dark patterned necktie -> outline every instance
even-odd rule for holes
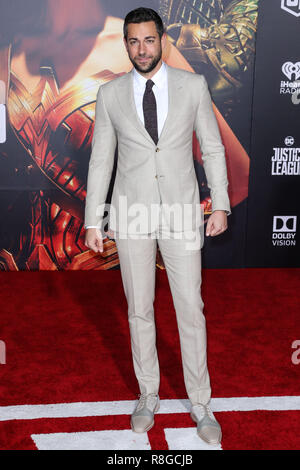
[[[149,134],[152,138],[156,145],[158,141],[158,135],[157,114],[157,110],[156,101],[154,93],[152,89],[154,82],[149,79],[146,83],[146,87],[143,98],[143,108],[145,127]]]

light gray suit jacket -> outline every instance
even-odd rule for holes
[[[184,210],[184,203],[193,208],[190,219],[190,229],[194,229],[201,224],[196,207],[200,208],[199,188],[194,167],[192,146],[193,142],[193,131],[195,130],[201,149],[204,168],[212,201],[212,210],[224,210],[231,213],[227,189],[228,185],[225,155],[205,76],[172,67],[167,65],[168,87],[168,114],[157,145],[153,141],[138,116],[134,99],[133,80],[133,71],[100,86],[97,97],[95,123],[88,174],[85,214],[85,226],[102,226],[105,203],[113,169],[115,149],[118,143],[118,161],[111,203],[114,209],[110,216],[109,228],[114,231],[134,233],[134,222],[140,209],[148,222],[138,229],[139,233],[151,233],[156,227],[156,220],[151,209],[161,203],[169,207],[179,206]],[[181,230],[172,217],[168,220],[170,233]],[[141,204],[138,209],[134,204]]]

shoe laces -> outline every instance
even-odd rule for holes
[[[157,400],[158,395],[154,393],[146,394],[143,393],[138,395],[139,399],[139,401],[136,410],[138,411],[144,407],[145,406],[149,405],[151,409],[151,405],[154,406]]]
[[[194,413],[197,417],[199,420],[203,419],[206,414],[210,419],[211,419],[215,421],[217,421],[216,420],[212,411],[209,405],[197,404],[198,405],[194,405],[193,409]]]

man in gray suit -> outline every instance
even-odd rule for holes
[[[91,157],[89,166],[85,215],[86,245],[96,252],[103,251],[102,232],[105,203],[113,169],[115,148],[118,142],[118,162],[110,210],[109,229],[114,232],[119,256],[122,280],[127,301],[133,363],[140,390],[139,400],[131,418],[131,426],[134,432],[146,432],[154,425],[154,414],[159,408],[159,366],[156,347],[156,333],[153,306],[154,299],[157,243],[163,258],[171,290],[179,331],[185,385],[191,404],[191,417],[197,424],[198,435],[209,444],[218,444],[221,439],[221,429],[209,406],[211,392],[206,353],[206,328],[201,295],[201,247],[198,242],[201,222],[199,189],[193,162],[192,139],[195,130],[201,149],[204,168],[212,201],[212,213],[207,221],[206,236],[215,236],[227,230],[227,215],[231,213],[227,189],[228,185],[225,154],[206,81],[204,76],[168,66],[162,59],[162,52],[167,40],[161,18],[153,9],[139,8],[127,14],[124,24],[124,43],[133,66],[132,71],[100,86],[97,98],[96,115]]]

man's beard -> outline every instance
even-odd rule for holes
[[[145,73],[149,73],[154,69],[161,59],[162,55],[162,49],[160,49],[160,51],[157,56],[153,57],[149,64],[145,67],[140,66],[134,59],[129,57],[130,60],[134,67],[138,72]]]

